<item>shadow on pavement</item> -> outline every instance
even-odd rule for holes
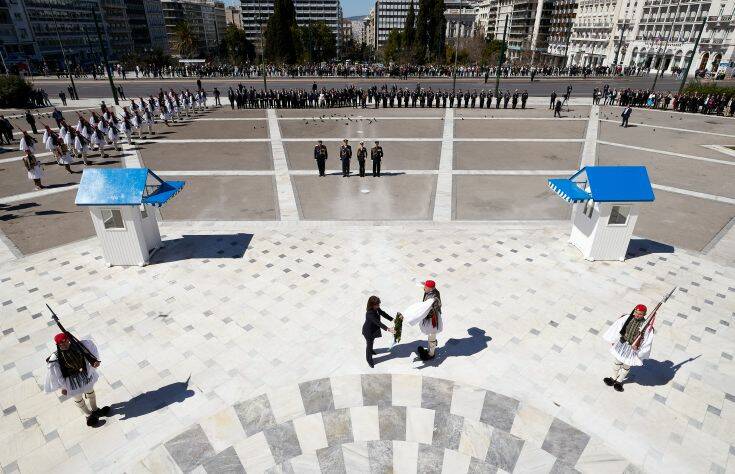
[[[166,407],[175,403],[180,403],[190,397],[194,396],[195,392],[187,387],[191,377],[183,382],[177,382],[161,387],[153,391],[146,392],[134,397],[126,402],[116,403],[110,406],[111,410],[109,416],[121,415],[121,420],[126,420],[146,415]]]
[[[468,357],[476,354],[487,348],[492,338],[486,335],[486,331],[473,326],[467,330],[469,337],[456,339],[452,338],[448,339],[445,344],[437,348],[435,356],[433,359],[426,361],[416,368],[421,369],[428,367],[435,367],[441,365],[448,357]],[[379,355],[373,359],[375,364],[393,359],[409,357],[416,352],[417,347],[426,345],[426,340],[418,340],[409,343],[399,344],[383,356],[379,354],[387,349],[376,349]],[[414,361],[420,360],[416,355]]]
[[[629,245],[626,255],[627,258],[636,258],[652,254],[669,254],[674,253],[674,247],[669,245],[647,239],[631,239]]]
[[[193,235],[184,235],[180,238],[162,241],[164,246],[151,257],[150,264],[162,263],[190,259],[225,258],[242,258],[253,238],[252,234],[239,233],[235,234]]]
[[[675,365],[670,360],[660,361],[649,359],[644,360],[642,366],[632,367],[626,380],[627,384],[633,382],[639,385],[646,386],[662,386],[668,384],[675,376],[677,372],[682,366],[699,358],[701,354],[697,356],[683,361]]]

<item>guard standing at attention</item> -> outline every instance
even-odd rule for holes
[[[317,162],[318,170],[321,177],[325,176],[325,171],[326,161],[328,158],[328,152],[326,146],[325,147],[320,139],[314,149],[314,158]]]
[[[380,177],[381,169],[381,162],[383,155],[383,148],[379,145],[379,141],[375,140],[375,146],[371,150],[371,158],[373,165],[373,177]]]
[[[340,148],[339,154],[342,166],[342,177],[349,177],[350,173],[350,162],[352,155],[352,151],[351,147],[348,143],[348,139],[343,139],[343,143]]]
[[[359,173],[360,177],[365,177],[365,165],[367,154],[367,150],[364,145],[364,141],[361,141],[359,146],[357,150],[357,156],[359,167]]]

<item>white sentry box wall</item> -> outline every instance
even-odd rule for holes
[[[161,245],[161,241],[157,221],[157,209],[153,206],[144,206],[146,216],[141,211],[141,206],[124,206],[90,206],[90,212],[94,227],[102,248],[103,254],[108,265],[144,265],[148,263],[151,253]],[[116,227],[106,228],[103,215],[106,211],[119,211],[123,227]]]
[[[583,203],[577,203],[573,205],[572,218],[572,227],[570,237],[570,242],[581,251],[586,260],[615,260],[624,261],[638,216],[638,211],[636,203],[615,202],[594,202],[591,213],[585,211],[587,205]],[[613,205],[628,210],[627,218],[624,224],[609,223]]]

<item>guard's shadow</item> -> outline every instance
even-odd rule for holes
[[[671,360],[660,361],[649,359],[645,359],[642,366],[635,366],[631,368],[625,382],[630,383],[632,382],[644,386],[662,386],[667,384],[673,379],[680,368],[684,365],[695,360],[701,356],[701,354],[697,356],[683,361],[675,365]]]
[[[626,254],[626,258],[630,259],[645,256],[651,254],[669,254],[674,253],[675,247],[648,239],[631,239]]]
[[[186,259],[227,258],[242,258],[253,238],[252,234],[239,233],[235,234],[193,235],[184,235],[180,238],[162,241],[163,245],[151,258],[150,264],[178,261]]]
[[[181,403],[186,399],[194,395],[194,391],[188,388],[189,378],[183,382],[177,382],[161,387],[155,390],[143,393],[133,398],[126,402],[117,403],[110,405],[111,411],[109,416],[121,415],[121,420],[126,420],[146,415],[166,407],[175,403]]]
[[[486,335],[486,331],[473,326],[467,330],[469,337],[456,339],[452,338],[448,339],[444,345],[437,348],[434,358],[427,361],[423,361],[421,365],[415,368],[420,369],[428,367],[435,367],[441,365],[448,357],[466,357],[474,355],[487,348],[492,338]],[[389,360],[399,358],[406,358],[415,354],[414,362],[420,360],[416,352],[418,346],[426,346],[426,341],[420,340],[409,343],[399,344],[386,354],[374,358],[374,363],[377,364]],[[376,353],[380,350],[376,348]]]

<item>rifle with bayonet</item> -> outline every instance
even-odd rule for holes
[[[653,327],[655,320],[657,312],[662,305],[664,303],[672,296],[677,287],[674,287],[669,293],[665,295],[663,299],[659,302],[651,312],[647,318],[645,322],[641,327],[638,335],[634,341],[632,345],[633,349],[638,350],[643,340],[644,335],[648,329]]]

